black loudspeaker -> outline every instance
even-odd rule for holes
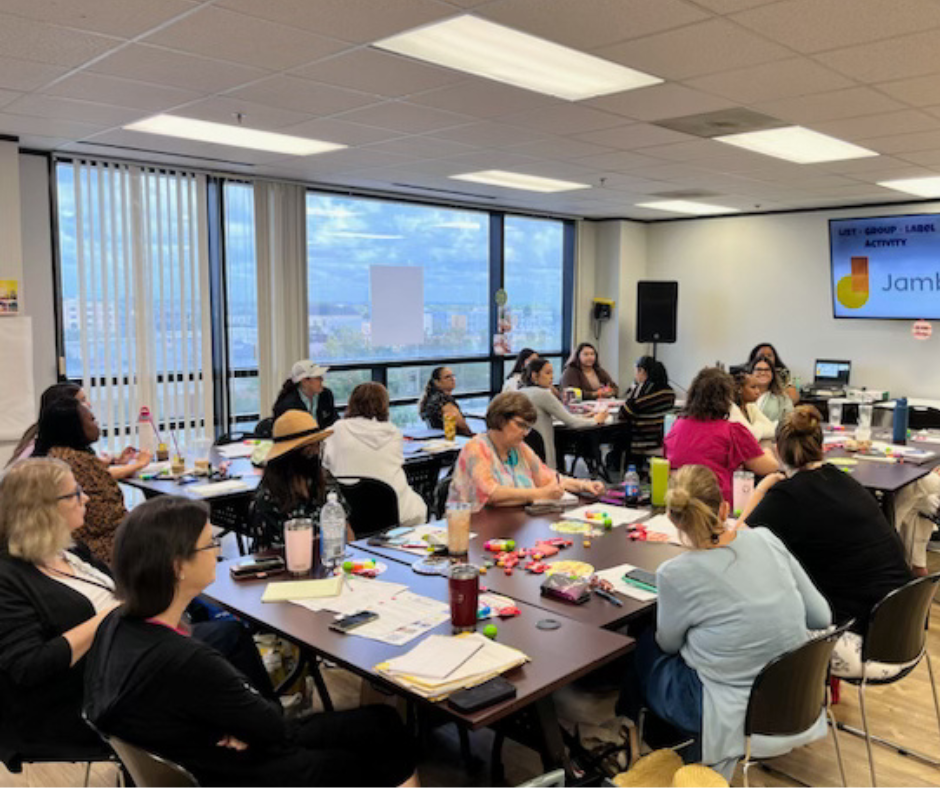
[[[636,341],[640,343],[654,342],[659,343],[676,343],[678,281],[638,281],[637,288]]]

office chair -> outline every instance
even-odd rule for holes
[[[117,737],[105,737],[123,765],[127,770],[138,788],[198,788],[199,784],[193,775],[182,766],[127,742]]]
[[[357,538],[364,537],[400,523],[397,495],[393,488],[385,482],[367,477],[342,476],[335,477],[350,508],[350,525]]]
[[[409,462],[404,465],[404,470],[409,486],[420,495],[427,505],[429,514],[431,514],[434,504],[434,495],[443,465],[442,458],[438,455],[431,455],[422,459]]]
[[[32,785],[33,781],[29,775],[29,767],[33,765],[60,763],[85,763],[83,786],[88,787],[90,780],[91,766],[96,763],[117,763],[117,759],[114,753],[106,744],[91,744],[83,748],[72,747],[56,753],[51,751],[43,754],[32,754],[14,753],[4,758],[4,765],[8,771],[14,774],[22,773],[26,768],[27,772],[27,784]]]
[[[907,676],[926,657],[936,717],[940,728],[940,705],[930,657],[927,647],[927,635],[931,605],[940,579],[940,572],[913,580],[888,594],[874,606],[862,644],[862,676],[838,676],[843,681],[858,686],[860,711],[863,725],[863,731],[839,722],[839,728],[850,734],[865,738],[870,768],[872,786],[877,785],[872,746],[874,742],[934,766],[940,766],[940,761],[870,733],[865,704],[865,686],[890,684]],[[896,674],[882,678],[872,678],[866,674],[867,665],[874,662],[896,665],[901,669]]]
[[[439,520],[444,518],[446,511],[446,505],[450,487],[453,480],[453,471],[444,478],[440,480],[435,488],[432,517]]]
[[[525,443],[529,445],[541,460],[544,462],[546,458],[546,451],[544,439],[540,433],[533,429],[524,438]]]

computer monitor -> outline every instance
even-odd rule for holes
[[[851,367],[851,362],[846,360],[834,360],[816,359],[815,366],[814,384],[820,386],[848,386]]]

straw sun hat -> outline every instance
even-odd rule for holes
[[[309,412],[300,410],[288,410],[275,420],[272,433],[273,445],[266,458],[266,463],[304,446],[320,442],[332,434],[333,430],[321,430],[313,416]]]

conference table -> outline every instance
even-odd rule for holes
[[[473,731],[485,727],[513,730],[521,718],[536,731],[535,748],[540,752],[546,771],[561,767],[571,774],[552,698],[550,693],[628,653],[634,646],[633,639],[566,616],[553,617],[559,626],[555,629],[540,629],[536,625],[548,617],[545,610],[519,600],[519,616],[498,621],[498,642],[522,650],[531,660],[503,675],[516,687],[516,697],[471,713],[458,713],[444,701],[435,703],[420,697],[375,672],[375,665],[405,653],[429,634],[451,634],[450,622],[445,622],[402,647],[329,630],[335,615],[327,611],[314,612],[293,602],[264,603],[260,600],[269,580],[233,581],[228,570],[233,561],[218,563],[216,580],[202,595],[241,618],[290,640],[306,651],[343,667],[369,681],[378,684],[425,707],[432,707],[447,719]],[[449,587],[444,578],[414,574],[407,565],[390,560],[380,580],[405,584],[414,592],[446,603]],[[369,558],[369,554],[352,549],[353,559]]]

